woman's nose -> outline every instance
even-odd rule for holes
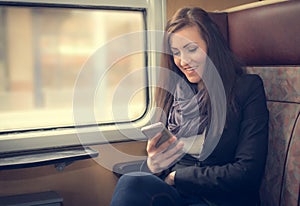
[[[180,58],[180,62],[181,66],[185,66],[189,64],[190,63],[190,59],[187,55],[183,55],[183,53]]]

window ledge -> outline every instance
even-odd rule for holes
[[[9,153],[0,154],[0,170],[7,169],[12,169],[32,167],[54,164],[57,170],[61,171],[66,166],[71,163],[75,161],[80,160],[96,157],[100,154],[96,151],[88,147],[82,148],[84,147],[75,147],[77,148],[72,147],[72,148],[47,149],[45,150],[29,151],[23,152]]]

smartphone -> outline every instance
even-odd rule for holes
[[[166,141],[173,136],[165,126],[162,122],[158,122],[141,128],[142,133],[148,138],[152,138],[159,133],[163,134],[162,135],[160,139],[158,141],[155,146],[158,147]]]

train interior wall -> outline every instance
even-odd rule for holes
[[[52,190],[57,192],[63,197],[65,206],[80,206],[85,205],[96,206],[105,206],[109,204],[114,188],[118,178],[111,171],[111,165],[119,161],[113,158],[114,157],[113,150],[109,150],[110,145],[98,145],[94,147],[99,151],[99,158],[77,161],[69,165],[62,171],[57,171],[53,165],[19,169],[5,170],[0,170],[0,196],[14,195],[39,192]],[[179,8],[185,6],[199,6],[209,11],[220,10],[247,3],[255,2],[257,1],[245,0],[220,0],[216,1],[198,0],[167,0],[167,17],[169,17]],[[144,157],[146,153],[145,150],[146,142],[125,142],[113,144],[115,148],[127,154]]]

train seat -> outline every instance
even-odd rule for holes
[[[300,206],[300,88],[300,34],[300,1],[284,1],[247,9],[235,9],[219,12],[210,13],[211,16],[220,27],[225,39],[227,39],[232,50],[245,64],[245,69],[250,73],[255,73],[260,75],[263,80],[267,97],[267,102],[270,113],[269,136],[269,144],[267,162],[265,172],[260,191],[261,205],[270,206]]]

